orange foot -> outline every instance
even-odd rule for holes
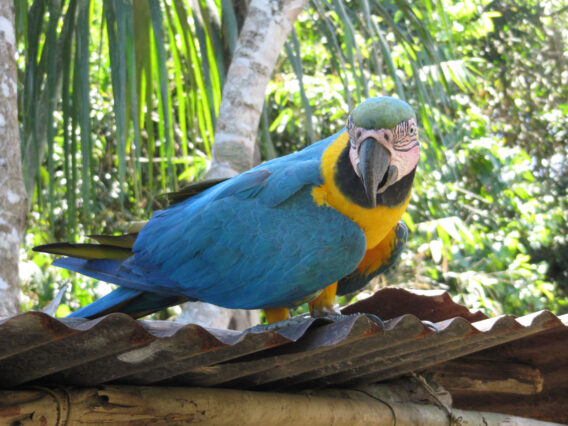
[[[313,300],[309,304],[309,310],[313,317],[322,317],[340,315],[342,314],[334,307],[335,303],[335,299],[337,288],[337,281],[327,287]]]
[[[290,316],[288,308],[265,308],[263,310],[265,314],[268,323],[271,324],[288,319]]]

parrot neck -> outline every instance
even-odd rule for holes
[[[353,171],[346,153],[348,148],[348,134],[344,132],[338,136],[336,140],[327,147],[322,156],[321,167],[324,183],[312,189],[312,195],[316,203],[321,206],[326,205],[334,208],[358,224],[364,231],[367,241],[367,249],[371,249],[379,244],[390,230],[398,223],[409,202],[414,171],[406,178],[402,179],[382,194],[377,197],[377,208],[371,208],[363,207],[367,203],[360,180]],[[393,188],[399,184],[399,188]]]

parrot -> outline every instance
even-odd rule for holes
[[[366,99],[352,110],[342,130],[297,152],[265,162],[232,178],[197,182],[168,195],[169,206],[155,212],[139,230],[121,235],[93,235],[94,244],[55,243],[34,247],[35,251],[63,255],[52,264],[119,286],[115,290],[68,316],[93,319],[113,312],[122,312],[136,318],[188,301],[201,301],[231,309],[263,309],[270,324],[289,318],[291,308],[307,302],[312,316],[333,315],[336,295],[352,294],[362,289],[373,278],[390,268],[398,259],[407,241],[408,230],[401,218],[408,205],[420,154],[416,116],[409,104],[396,98],[383,96]]]

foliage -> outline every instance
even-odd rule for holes
[[[80,234],[79,223],[83,223],[87,231],[99,231],[95,218],[107,208],[121,212],[121,220],[132,220],[127,211],[139,216],[151,213],[154,194],[177,187],[179,180],[195,179],[204,169],[213,139],[213,126],[220,102],[222,81],[226,72],[225,57],[230,55],[222,44],[223,37],[233,37],[237,30],[226,17],[222,24],[218,8],[210,8],[207,2],[188,3],[176,0],[166,7],[156,0],[129,2],[122,0],[92,1],[34,0],[27,11],[26,0],[17,0],[18,28],[23,89],[20,98],[22,148],[28,192],[45,191],[34,202],[48,218],[55,235],[73,239]],[[58,220],[62,220],[66,231],[54,228]],[[57,207],[64,208],[60,214],[54,214]],[[58,191],[56,187],[66,187],[69,191]],[[230,15],[232,8],[228,7],[225,15]]]
[[[215,119],[220,102],[222,84],[234,44],[225,41],[235,39],[238,29],[232,3],[225,2],[221,19],[221,6],[205,2],[189,2],[177,0],[167,5],[156,0],[129,2],[122,0],[91,1],[35,0],[29,4],[24,0],[15,0],[21,86],[19,101],[23,161],[28,193],[32,193],[29,232],[33,234],[26,247],[55,240],[74,240],[90,233],[123,231],[131,220],[147,217],[159,204],[154,195],[177,188],[178,182],[199,179],[208,163]],[[54,296],[51,273],[42,278],[33,264],[39,264],[45,272],[47,257],[28,252],[23,274],[37,277],[23,282],[33,286],[23,294],[31,297],[25,307],[42,306]],[[92,300],[95,285],[93,281],[72,278],[74,307]],[[71,279],[64,272],[63,281]]]
[[[566,141],[568,137],[568,61],[566,54],[566,40],[568,36],[568,15],[565,2],[553,1],[525,1],[521,3],[508,0],[503,0],[491,4],[498,14],[494,20],[495,29],[489,38],[477,40],[474,44],[484,59],[482,70],[493,84],[487,85],[478,102],[500,125],[491,130],[501,132],[507,145],[519,145],[536,158],[536,170],[545,174],[551,173],[550,159],[555,158],[554,162],[567,161]],[[568,171],[564,168],[556,170],[555,180],[565,187],[568,182]]]
[[[418,185],[416,207],[422,206],[421,200],[427,199],[430,218],[420,218],[432,227],[432,220],[445,220],[421,242],[419,237],[409,245],[429,243],[431,259],[429,278],[456,293],[470,306],[478,306],[494,313],[522,313],[548,308],[556,312],[567,312],[568,275],[562,266],[568,259],[566,249],[568,243],[566,208],[568,203],[565,161],[567,152],[566,128],[568,115],[563,110],[568,75],[566,46],[568,10],[566,2],[516,2],[501,1],[484,4],[482,9],[473,7],[473,3],[456,3],[467,7],[449,7],[447,13],[462,40],[456,44],[457,55],[477,57],[474,70],[475,81],[470,89],[454,96],[459,106],[453,132],[462,135],[457,144],[446,145],[445,160],[433,185]],[[452,233],[446,218],[452,217],[467,227],[468,233],[459,225],[460,234]],[[431,251],[432,243],[442,249],[441,257]],[[437,188],[429,193],[421,191],[430,187]],[[487,31],[480,31],[482,21]],[[468,5],[472,13],[467,15]]]
[[[364,98],[384,94],[405,98],[417,111],[422,127],[423,153],[413,199],[405,220],[411,230],[408,247],[398,268],[374,285],[390,283],[412,287],[447,289],[466,305],[491,313],[520,314],[544,308],[565,313],[568,276],[562,267],[567,261],[566,210],[566,160],[566,2],[558,0],[519,6],[513,1],[401,0],[313,0],[298,20],[269,84],[259,137],[264,159],[297,150],[340,129],[350,108]],[[18,0],[22,77],[22,142],[28,165],[47,154],[38,170],[26,247],[94,232],[124,231],[128,221],[146,217],[155,206],[155,194],[176,187],[179,181],[198,179],[207,165],[214,121],[240,10],[229,1],[213,2],[177,0],[171,3],[105,1],[103,8],[96,2],[55,2],[34,1],[27,14],[25,0]],[[47,257],[24,251],[26,309],[45,305],[64,281],[73,284],[60,313],[106,293],[108,287],[49,267]],[[82,8],[93,24],[65,29],[84,15],[71,8]],[[49,59],[55,50],[65,57],[61,71]],[[38,122],[53,116],[53,126],[42,129]],[[43,28],[42,36],[30,36],[37,27]]]
[[[448,290],[469,307],[481,309],[492,315],[506,313],[520,314],[547,308],[557,312],[567,312],[568,275],[562,266],[567,262],[566,206],[566,168],[558,167],[565,163],[566,148],[564,100],[566,84],[559,80],[568,76],[567,70],[552,65],[566,60],[566,48],[549,52],[548,45],[566,46],[566,2],[547,3],[544,8],[517,7],[515,3],[499,2],[445,2],[442,9],[424,1],[413,5],[412,10],[433,38],[438,50],[453,53],[439,64],[453,84],[443,87],[448,100],[445,104],[429,103],[431,121],[422,115],[424,150],[413,198],[405,219],[411,230],[408,247],[397,270],[375,283],[373,288],[390,283],[416,288],[440,288]],[[342,78],[320,64],[330,64],[330,50],[319,40],[321,31],[314,30],[316,23],[299,22],[297,28],[302,48],[304,86],[315,123],[314,128],[319,135],[339,130],[341,117],[348,106],[339,102]],[[279,111],[271,127],[276,148],[284,152],[290,149],[286,141],[299,142],[297,137],[306,126],[303,103],[295,76],[296,67],[287,68],[284,63],[270,88],[274,111]],[[408,51],[400,48],[400,41],[391,34],[386,38],[393,63],[399,64],[397,76],[399,84],[406,93],[420,93],[415,74]],[[381,73],[367,76],[370,94],[395,91],[394,80],[384,68]],[[408,17],[400,10],[393,15],[396,25],[413,38],[416,51],[422,42]],[[369,39],[361,36],[362,59],[370,60]],[[517,90],[506,89],[499,82],[499,76],[508,80]],[[435,74],[430,66],[421,65],[419,72]],[[488,57],[487,52],[500,50],[498,60]],[[535,39],[535,27],[549,36]],[[310,15],[314,22],[321,21],[320,15]],[[331,128],[324,127],[330,122],[339,124]],[[416,98],[409,98],[417,110]],[[507,110],[503,105],[518,105]],[[516,20],[524,24],[516,27]]]

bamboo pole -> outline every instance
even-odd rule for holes
[[[450,424],[450,415],[440,406],[410,402],[386,402],[370,395],[355,391],[340,391],[335,394],[327,392],[316,392],[292,394],[205,388],[112,386],[101,386],[97,388],[36,388],[28,390],[0,391],[0,424],[83,425],[103,424],[124,425],[141,425],[145,424],[168,425],[196,423],[212,425],[280,425],[297,423],[315,425],[419,425],[437,425]],[[452,410],[453,421],[465,425],[552,425],[549,423],[501,414],[456,410]]]
[[[493,360],[455,359],[433,367],[428,370],[429,381],[438,383],[451,393],[456,391],[479,392],[490,392],[523,395],[535,395],[541,393],[545,382],[542,373],[536,368],[526,364]]]

